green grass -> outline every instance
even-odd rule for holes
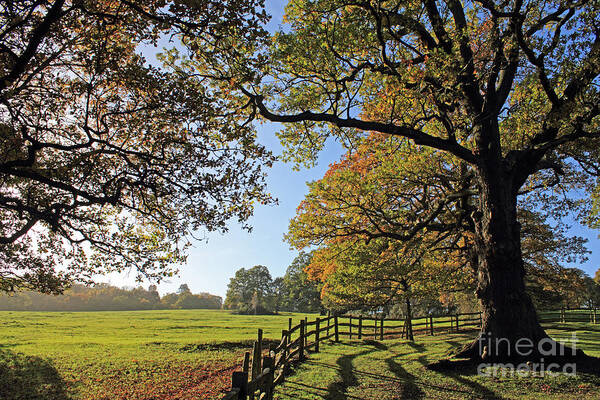
[[[0,312],[0,400],[132,400],[219,399],[223,390],[229,386],[231,373],[240,366],[241,357],[255,339],[257,327],[263,328],[265,339],[279,340],[282,329],[287,329],[289,313],[276,316],[238,316],[225,311],[193,310],[172,310],[166,311],[108,312]],[[590,375],[546,377],[507,378],[495,379],[478,376],[474,370],[458,373],[440,373],[424,369],[425,365],[447,356],[448,352],[469,341],[475,334],[471,332],[430,336],[418,335],[415,343],[398,340],[387,340],[382,342],[349,340],[344,336],[340,344],[324,343],[319,354],[312,354],[276,392],[278,400],[307,399],[466,399],[470,398],[559,399],[600,399],[600,379]],[[569,339],[574,330],[577,334],[579,347],[589,354],[600,356],[600,326],[583,323],[551,324],[549,333],[557,339]],[[293,314],[294,324],[306,315]],[[370,320],[362,332],[370,332]]]
[[[554,376],[506,376],[498,378],[479,376],[475,368],[458,372],[435,372],[425,368],[428,364],[444,358],[474,337],[475,332],[429,336],[416,336],[415,344],[401,339],[381,342],[349,340],[323,347],[320,353],[311,355],[307,362],[299,366],[282,387],[278,388],[276,400],[302,400],[325,399],[330,400],[353,399],[528,399],[600,399],[600,377],[579,373],[574,377],[561,374]],[[569,340],[573,331],[577,336],[577,346],[590,355],[600,356],[600,326],[581,323],[547,324],[549,334],[556,339]]]
[[[201,399],[210,398],[229,385],[232,367],[238,367],[241,356],[256,338],[257,329],[263,327],[265,339],[280,339],[282,329],[287,329],[288,317],[293,316],[295,323],[305,314],[283,314],[276,316],[240,316],[225,311],[203,310],[169,310],[165,311],[101,312],[0,312],[0,399],[44,400],[83,399]]]

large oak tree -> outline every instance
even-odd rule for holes
[[[534,193],[557,183],[598,172],[600,95],[598,89],[600,66],[599,2],[584,0],[579,2],[523,0],[505,1],[446,1],[292,0],[287,7],[287,27],[274,36],[270,63],[261,76],[249,75],[243,89],[256,113],[269,120],[287,124],[280,134],[292,157],[312,160],[327,138],[334,135],[352,147],[354,139],[372,131],[403,138],[426,150],[445,154],[454,163],[464,165],[476,188],[474,209],[468,216],[474,228],[473,249],[477,264],[477,294],[483,309],[483,331],[491,340],[508,339],[513,345],[525,337],[536,343],[548,337],[538,321],[532,301],[526,293],[517,197],[524,191]],[[514,347],[507,346],[488,356],[503,360],[515,355]],[[477,339],[462,355],[481,358]],[[428,220],[416,220],[414,232],[427,228]],[[539,195],[538,206],[543,207],[544,197]]]

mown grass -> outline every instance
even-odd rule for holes
[[[304,314],[283,314],[275,316],[239,316],[226,311],[200,310],[167,310],[161,311],[103,312],[0,312],[0,400],[128,399],[210,399],[230,384],[231,370],[239,365],[241,356],[256,337],[257,328],[263,328],[265,339],[280,339],[282,329],[286,329],[290,315],[297,322]]]
[[[329,400],[356,399],[539,399],[600,399],[600,377],[580,372],[575,376],[560,374],[542,377],[538,375],[488,377],[478,375],[476,368],[458,371],[434,372],[424,366],[446,357],[475,336],[475,331],[431,336],[417,336],[414,343],[402,340],[395,340],[379,342],[354,340],[323,346],[320,353],[311,355],[308,361],[297,368],[293,375],[289,377],[284,385],[277,389],[276,400],[302,400],[325,399]],[[549,335],[569,342],[574,331],[577,337],[577,346],[590,355],[600,356],[600,326],[583,323],[547,324]]]
[[[289,316],[293,317],[295,323],[306,315],[242,316],[223,311],[195,310],[171,310],[167,311],[47,313],[29,312],[0,312],[0,400],[78,400],[83,399],[130,400],[219,399],[223,390],[230,385],[231,372],[239,367],[242,355],[255,340],[257,327],[264,328],[264,339],[279,340],[282,330],[287,328]],[[600,399],[600,379],[590,375],[546,377],[505,378],[495,379],[478,376],[475,371],[447,372],[443,373],[427,370],[424,366],[447,356],[449,352],[470,340],[475,331],[454,334],[418,335],[415,343],[398,340],[386,340],[382,342],[349,340],[344,336],[341,343],[323,345],[321,353],[311,355],[308,361],[297,369],[284,386],[277,389],[277,398],[281,400],[304,399],[415,399],[422,398],[445,399],[490,398],[560,399],[577,398]],[[549,332],[557,339],[570,339],[573,330],[577,333],[578,346],[590,354],[600,356],[600,326],[582,323],[551,324]],[[310,321],[316,315],[307,315]]]

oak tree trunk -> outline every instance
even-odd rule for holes
[[[551,343],[544,343],[543,352],[538,351],[540,341],[549,342],[548,337],[538,320],[537,314],[531,299],[526,291],[524,280],[525,271],[521,248],[520,225],[517,219],[517,192],[510,173],[499,166],[491,169],[482,169],[478,171],[479,199],[478,212],[473,214],[475,229],[475,243],[474,247],[477,257],[477,286],[476,293],[482,308],[482,327],[478,338],[464,349],[458,356],[490,361],[535,360],[542,358],[560,360],[575,356],[571,349],[558,347],[554,358],[545,351],[552,352]]]

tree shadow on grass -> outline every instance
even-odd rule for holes
[[[416,384],[416,380],[415,376],[409,373],[398,363],[392,357],[385,360],[387,364],[390,371],[394,373],[394,375],[402,381],[401,391],[398,398],[403,399],[420,399],[424,398],[425,394],[421,388]]]
[[[451,346],[451,348],[447,350],[446,355],[450,356],[454,356],[456,354],[464,347],[464,343],[456,342],[458,341],[448,340],[443,341],[450,346]]]
[[[444,367],[440,368],[436,367],[432,368],[432,364],[426,366],[426,368],[439,373],[451,379],[464,386],[470,387],[477,394],[478,398],[481,398],[493,400],[500,400],[505,399],[493,391],[475,381],[467,378],[471,376],[477,376],[477,366],[470,362],[463,362],[463,360],[458,360],[456,361],[450,361],[450,365],[454,365],[454,368],[450,367],[448,368]]]
[[[0,399],[7,400],[69,400],[70,398],[67,393],[65,383],[58,372],[51,363],[39,357],[23,355],[23,354],[0,349]]]
[[[406,344],[418,352],[421,353],[425,352],[426,350],[425,346],[422,344],[417,343],[410,341]]]
[[[299,382],[286,381],[286,386],[291,385],[297,392],[294,398],[305,399],[299,393],[315,395],[319,394],[321,398],[329,400],[364,399],[363,397],[348,394],[349,387],[360,385],[359,378],[363,377],[389,387],[400,388],[393,398],[402,399],[423,399],[426,395],[421,387],[427,387],[443,394],[449,392],[458,393],[467,398],[477,398],[478,392],[445,387],[424,382],[407,371],[395,360],[401,359],[402,355],[394,355],[386,359],[387,369],[395,376],[354,368],[352,362],[357,357],[371,353],[375,353],[380,350],[389,351],[388,347],[382,343],[373,341],[368,343],[370,347],[358,353],[343,356],[337,359],[336,364],[332,364],[315,360],[307,360],[306,364],[311,364],[318,368],[335,370],[341,379],[331,384],[326,388],[309,385]],[[420,355],[417,361],[424,365],[428,363],[425,355]],[[349,345],[344,342],[344,346]]]
[[[337,373],[339,378],[334,382],[330,383],[327,388],[323,388],[305,384],[300,382],[286,381],[286,385],[297,386],[309,391],[322,391],[327,393],[319,393],[324,400],[361,399],[360,397],[349,394],[348,391],[351,387],[360,385],[359,379],[357,375],[363,375],[367,377],[378,379],[389,380],[389,376],[380,375],[371,372],[356,370],[353,365],[353,361],[358,357],[364,356],[369,354],[387,350],[388,348],[385,344],[371,340],[365,340],[364,342],[354,343],[345,343],[341,346],[353,347],[363,349],[361,351],[350,354],[344,354],[338,357],[335,364],[330,364],[309,359],[304,363],[316,365],[319,368],[325,368],[334,369]],[[324,353],[332,353],[330,348],[330,351],[325,350]],[[339,354],[339,351],[334,353]]]
[[[353,364],[352,363],[355,358],[381,350],[378,346],[374,346],[374,348],[368,348],[358,353],[344,355],[335,360],[338,367],[338,374],[341,379],[328,385],[327,389],[329,393],[323,398],[327,400],[339,400],[348,398],[347,392],[350,387],[354,386],[358,386],[359,382],[354,370]]]

